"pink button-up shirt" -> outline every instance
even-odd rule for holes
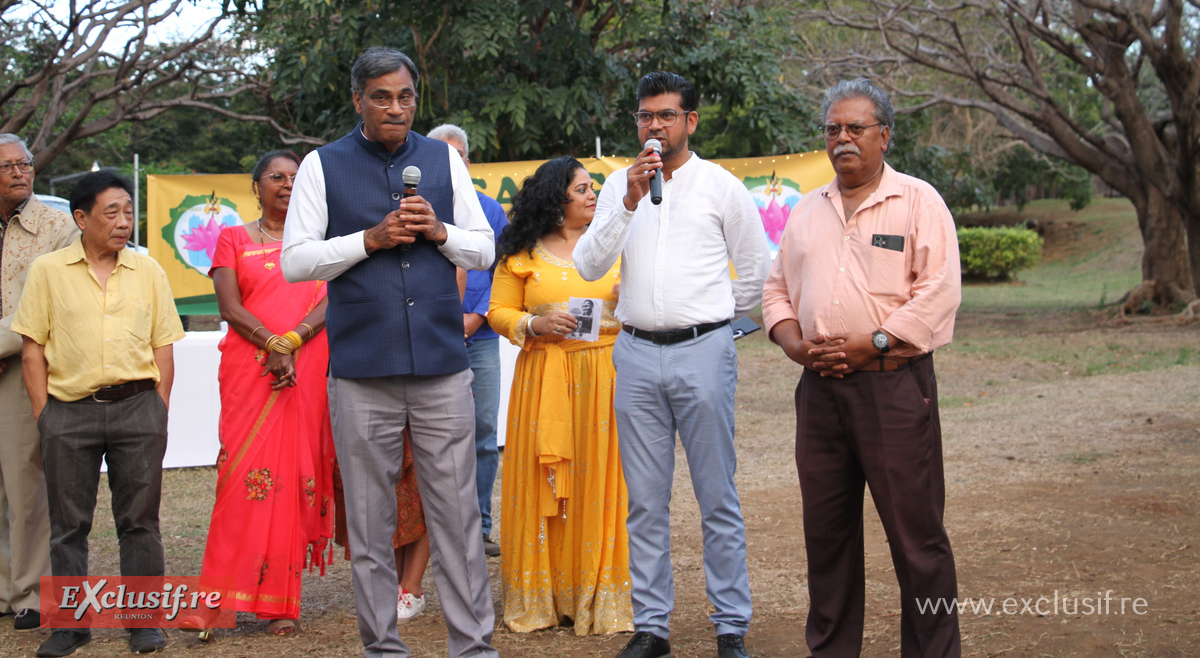
[[[961,300],[961,274],[956,229],[951,214],[939,194],[928,183],[900,173],[886,165],[878,187],[849,218],[845,218],[841,192],[836,180],[802,198],[790,215],[772,270],[765,284],[762,308],[768,334],[781,320],[798,320],[804,338],[815,338],[818,334],[869,333],[881,328],[908,345],[895,348],[888,355],[915,356],[948,344],[952,338],[955,314]]]

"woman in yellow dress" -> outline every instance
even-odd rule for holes
[[[526,632],[571,622],[577,635],[604,634],[633,630],[628,561],[627,492],[619,455],[613,405],[614,371],[611,352],[619,326],[614,317],[620,263],[596,282],[583,281],[572,262],[573,248],[592,220],[597,202],[591,178],[577,160],[564,156],[541,165],[512,200],[511,222],[500,243],[488,318],[492,327],[520,347],[510,398],[502,481],[501,517],[501,569],[505,624],[513,631]],[[567,338],[580,324],[568,310],[571,298],[599,299],[599,339],[592,341]]]

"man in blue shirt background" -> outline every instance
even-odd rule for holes
[[[486,556],[495,557],[500,555],[500,547],[490,536],[492,527],[491,502],[498,466],[497,426],[500,389],[500,368],[498,334],[491,329],[486,319],[495,265],[487,270],[471,270],[467,272],[467,284],[462,306],[466,345],[474,378],[472,388],[475,398],[475,433],[477,464],[476,476]],[[429,131],[428,137],[446,142],[459,153],[465,165],[470,166],[468,137],[464,130],[454,124],[443,124]],[[508,222],[503,208],[497,201],[477,191],[477,195],[497,242]]]

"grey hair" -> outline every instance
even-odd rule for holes
[[[452,124],[442,124],[429,131],[426,136],[430,138],[443,141],[450,140],[454,140],[460,142],[463,146],[465,152],[470,153],[468,134],[459,126]]]
[[[889,131],[894,133],[895,127],[895,110],[888,94],[879,88],[866,78],[860,77],[852,80],[844,80],[839,82],[825,91],[822,106],[822,120],[826,119],[830,108],[834,103],[853,98],[866,98],[872,102],[875,108],[874,115],[877,122],[888,127]],[[887,149],[889,153],[894,140],[889,140]]]
[[[378,46],[369,47],[352,65],[351,75],[352,93],[362,93],[368,80],[376,78],[396,72],[403,68],[407,69],[412,78],[415,89],[419,81],[419,74],[412,59],[400,51]]]
[[[10,133],[0,133],[0,146],[14,143],[19,144],[27,160],[32,161],[33,159],[33,155],[28,148],[26,141],[14,134]]]

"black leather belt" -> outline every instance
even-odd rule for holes
[[[92,400],[100,402],[108,402],[124,400],[140,393],[151,390],[156,389],[156,382],[152,379],[145,379],[127,382],[122,384],[102,387],[90,396]]]
[[[629,325],[623,325],[623,330],[636,338],[649,341],[659,345],[669,345],[693,339],[717,329],[730,324],[730,320],[701,324],[686,328],[673,330],[649,331],[637,329]]]

